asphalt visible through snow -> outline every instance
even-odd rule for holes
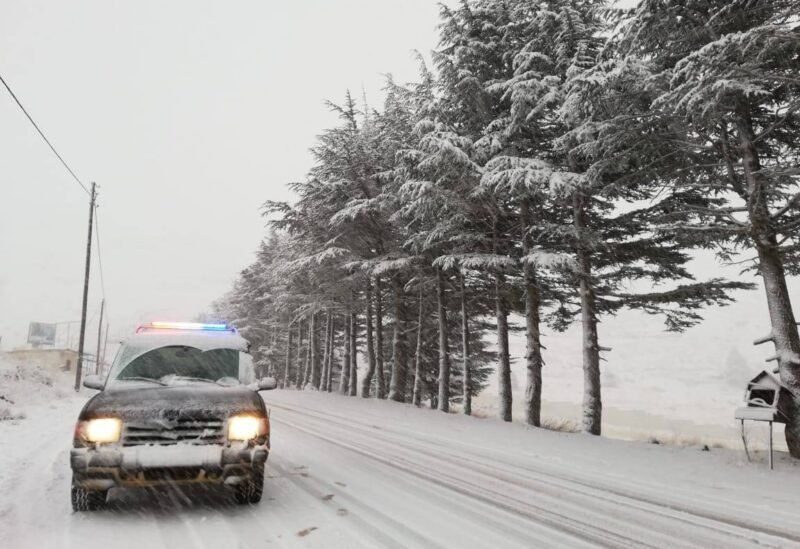
[[[97,548],[348,547],[800,547],[800,469],[769,474],[756,465],[745,466],[728,458],[538,430],[389,403],[294,391],[262,393],[271,410],[273,446],[263,502],[254,506],[237,506],[225,492],[198,487],[151,491],[131,490],[112,492],[107,511],[73,514],[69,500],[69,443],[81,399],[52,402],[21,421],[0,426],[0,546],[12,548],[45,547],[87,549]]]

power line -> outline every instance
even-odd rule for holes
[[[0,80],[16,103],[52,151],[69,173],[80,186],[86,194],[91,194],[87,187],[80,180],[58,152],[21,103],[6,81],[3,78],[0,74]]]
[[[92,182],[91,191],[85,186],[69,166],[25,108],[4,78],[0,74],[0,81],[47,145],[76,182],[90,198],[88,233],[86,245],[86,255],[81,317],[77,364],[76,368],[75,391],[79,391],[83,364],[87,310],[87,305],[91,259],[91,248],[94,216],[95,218],[97,213],[96,198],[96,184]],[[103,296],[103,305],[105,302],[105,292],[104,277],[100,252],[100,245],[99,230],[94,230],[98,248],[98,258]]]

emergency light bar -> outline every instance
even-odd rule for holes
[[[152,330],[178,330],[197,331],[220,332],[236,332],[235,328],[226,324],[214,324],[187,322],[176,322],[156,321],[137,327],[137,333]]]

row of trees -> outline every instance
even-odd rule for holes
[[[560,330],[580,321],[584,377],[583,430],[596,435],[601,431],[600,318],[629,308],[664,316],[667,330],[680,331],[700,321],[702,307],[729,303],[731,291],[751,284],[720,279],[697,281],[687,269],[692,249],[712,249],[722,260],[741,259],[763,278],[781,378],[796,398],[785,434],[792,454],[800,458],[800,342],[785,279],[798,268],[800,96],[800,36],[794,0],[643,0],[631,10],[612,9],[600,0],[463,0],[456,8],[441,7],[439,45],[430,68],[420,59],[420,81],[404,85],[387,78],[383,107],[375,109],[347,94],[342,105],[332,105],[342,123],[321,133],[313,149],[314,163],[306,180],[291,185],[296,203],[267,202],[263,209],[272,229],[253,264],[244,271],[230,294],[218,304],[218,313],[235,322],[258,347],[258,361],[289,385],[345,392],[401,401],[427,402],[445,412],[454,401],[470,414],[472,399],[496,368],[502,420],[510,421],[512,403],[508,316],[516,311],[525,318],[526,422],[539,426],[544,359],[541,325]],[[367,371],[357,380],[356,353],[363,355]]]

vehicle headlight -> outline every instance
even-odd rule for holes
[[[83,434],[86,441],[98,443],[109,443],[116,442],[120,439],[122,423],[118,418],[99,418],[87,421],[83,426]]]
[[[229,418],[228,425],[228,440],[246,441],[251,440],[266,434],[266,419],[251,415],[237,415]]]

